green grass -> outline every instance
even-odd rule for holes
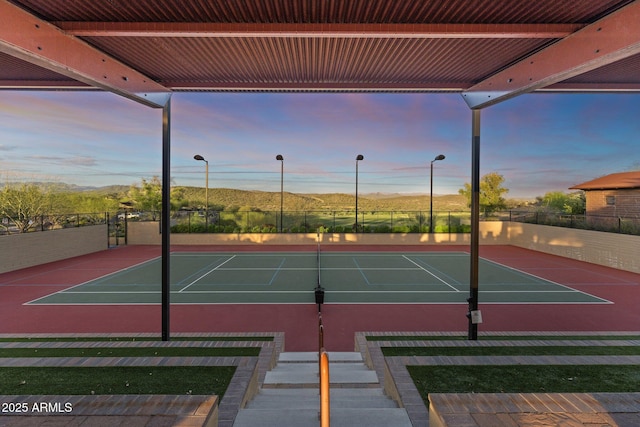
[[[202,367],[198,366],[162,367],[154,366],[152,367],[39,367],[1,368],[0,373],[0,395],[51,395],[128,394],[175,394],[214,395],[223,396],[235,371],[235,367]]]
[[[636,365],[514,365],[505,366],[468,365],[464,366],[406,366],[424,401],[428,402],[428,393],[535,393],[546,392],[569,393],[600,392],[635,392],[640,389],[640,367]]]
[[[640,335],[548,335],[510,335],[506,336],[502,335],[484,335],[479,337],[480,340],[503,340],[501,341],[518,340],[524,341],[531,340],[640,340]],[[446,336],[440,335],[427,335],[423,336],[366,336],[367,341],[449,341],[468,340],[467,335]]]
[[[235,366],[146,366],[140,367],[119,366],[115,367],[0,367],[0,395],[43,395],[124,394],[190,394],[223,396],[236,370]],[[125,346],[84,348],[0,348],[0,358],[20,358],[41,357],[45,358],[72,357],[90,358],[113,357],[228,357],[259,356],[260,347],[126,347],[126,342],[145,341],[160,341],[154,338],[108,337],[55,337],[53,338],[3,338],[1,342],[70,342],[123,341]],[[274,337],[195,337],[181,337],[175,340],[212,341],[271,341]]]
[[[428,406],[428,393],[539,393],[543,392],[566,393],[611,392],[621,393],[634,392],[640,389],[640,366],[636,365],[467,365],[406,366],[422,398]],[[577,345],[525,346],[519,345],[514,341],[512,345],[482,347],[476,346],[452,347],[382,347],[384,356],[540,356],[557,355],[564,356],[603,355],[640,355],[640,346],[589,346]],[[522,341],[539,340],[636,340],[640,338],[636,335],[618,335],[536,336],[526,335],[524,336],[482,336],[483,340],[518,340]],[[463,336],[378,336],[366,338],[376,341],[467,340]]]
[[[161,341],[161,337],[95,337],[28,337],[6,338],[0,338],[0,342],[136,342]],[[245,336],[235,337],[231,336],[225,337],[184,337],[172,337],[170,341],[221,341],[226,342],[249,341],[273,341],[275,337],[269,336]]]
[[[258,356],[260,351],[260,347],[249,347],[237,348],[233,347],[217,348],[191,347],[158,347],[146,348],[128,347],[124,348],[102,347],[96,348],[0,348],[0,358],[39,357],[218,357],[241,356]]]
[[[506,346],[504,347],[382,347],[381,350],[384,356],[486,356],[490,355],[501,356],[510,356],[529,355],[533,356],[552,355],[640,355],[640,347],[632,346],[516,346]]]

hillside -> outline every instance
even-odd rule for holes
[[[251,190],[242,190],[226,188],[209,188],[209,205],[214,209],[235,210],[233,209],[272,211],[280,211],[281,196],[280,192],[270,192]],[[351,194],[338,193],[304,194],[284,192],[284,211],[328,211],[351,210],[355,209],[355,196]],[[370,193],[359,195],[358,200],[359,209],[371,211],[426,211],[430,209],[429,196],[424,194],[404,194]],[[172,187],[172,203],[195,209],[205,205],[205,189],[200,187],[179,187]],[[434,195],[433,209],[437,211],[468,211],[465,198],[457,194],[451,195]],[[81,191],[101,195],[111,195],[123,201],[127,199],[129,187],[123,186],[110,186]],[[508,206],[520,206],[529,203],[524,200],[507,200]]]
[[[209,190],[209,205],[214,206],[223,206],[227,209],[234,207],[249,207],[267,211],[279,210],[281,193],[277,192],[249,191],[244,190],[213,188]],[[289,211],[298,210],[353,210],[355,206],[355,196],[341,193],[311,194],[301,194],[284,192],[284,209]],[[424,211],[429,209],[429,197],[425,195],[404,195],[396,194],[381,196],[377,194],[363,194],[358,197],[359,208],[373,211],[388,210]],[[434,196],[434,210],[441,210],[462,211],[467,209],[464,197],[459,195]],[[205,192],[203,188],[183,187],[183,194],[191,206],[203,205],[205,200]]]

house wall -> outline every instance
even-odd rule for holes
[[[632,218],[636,218],[640,217],[640,189],[620,189],[616,190],[590,190],[585,192],[586,200],[586,211],[587,215],[609,216],[613,217]],[[607,196],[615,197],[615,205],[607,205]]]

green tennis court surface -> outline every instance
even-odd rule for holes
[[[329,252],[320,254],[306,252],[276,253],[180,253],[171,254],[171,304],[258,303],[314,303],[314,290],[319,280],[325,291],[325,303],[465,303],[469,293],[469,254],[451,252],[407,253],[387,252],[383,253]],[[37,299],[29,304],[157,304],[161,302],[161,259],[155,259]],[[480,300],[484,303],[608,303],[608,301],[491,261],[481,259],[479,269]]]

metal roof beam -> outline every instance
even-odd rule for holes
[[[568,79],[575,76],[640,53],[640,0],[638,0],[589,25],[573,34],[499,72],[466,90],[462,95],[470,108],[475,109],[483,108],[514,97],[521,94],[534,91]]]
[[[115,93],[143,104],[157,108],[165,105],[171,94],[170,90],[142,74],[80,40],[65,33],[57,27],[36,17],[5,0],[0,0],[0,14],[3,24],[0,28],[0,51],[7,54],[89,85]]]
[[[274,24],[262,23],[258,24],[252,23],[235,24],[231,23],[180,23],[100,22],[54,22],[71,35],[82,37],[185,37],[248,38],[252,37],[265,38],[301,38],[305,37],[318,38],[418,38],[446,39],[495,38],[503,39],[508,38],[563,38],[583,27],[581,24],[326,24],[294,24],[282,23]]]

